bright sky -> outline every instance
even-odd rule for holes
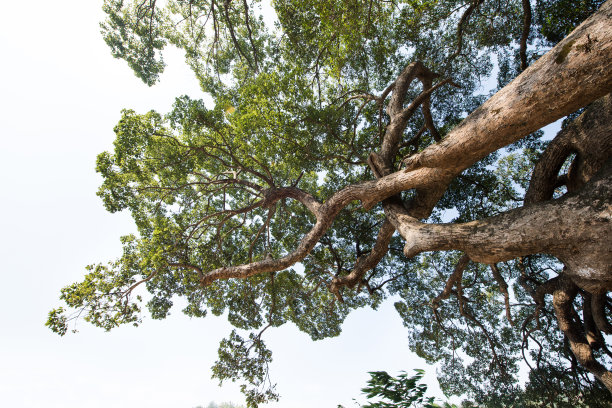
[[[59,289],[81,278],[86,264],[115,259],[120,253],[119,236],[135,231],[128,214],[107,214],[95,193],[101,180],[94,170],[96,154],[111,148],[114,127],[123,107],[143,112],[153,108],[166,113],[177,95],[202,96],[195,80],[178,53],[165,54],[169,65],[159,85],[149,89],[136,78],[124,62],[112,58],[100,35],[98,23],[102,20],[101,1],[66,0],[52,1],[4,2],[0,16],[0,214],[0,271],[5,292],[0,297],[0,405],[13,408],[38,406],[70,408],[109,407],[178,407],[191,408],[214,401],[244,401],[235,383],[219,387],[209,369],[216,359],[218,342],[232,330],[222,318],[189,319],[177,311],[164,321],[147,320],[140,328],[122,328],[108,333],[81,323],[79,333],[59,337],[43,326],[49,309],[59,305]],[[279,403],[267,405],[272,408],[336,407],[340,403],[350,408],[368,378],[367,371],[386,370],[393,374],[427,366],[408,351],[406,331],[389,301],[378,311],[359,311],[348,317],[342,336],[315,343],[292,326],[266,331],[265,339],[275,355],[270,373],[282,397]],[[428,369],[429,383],[435,383],[433,367]]]

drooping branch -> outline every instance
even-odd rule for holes
[[[592,295],[591,305],[591,309],[593,314],[593,318],[599,330],[607,334],[612,334],[612,325],[608,320],[606,316],[605,307],[606,309],[607,295],[604,293],[598,293]]]
[[[257,49],[253,40],[252,31],[250,23],[249,11],[249,7],[247,1],[248,0],[243,0],[243,4],[245,15],[245,24],[247,29],[249,41],[251,45],[253,53],[254,61],[254,65],[256,69],[259,69],[259,65]]]
[[[238,52],[240,56],[244,58],[249,66],[254,72],[258,72],[258,68],[256,64],[255,67],[247,54],[242,48],[236,36],[235,32],[231,18],[229,14],[231,0],[224,0],[223,6],[226,23],[229,30],[231,39]],[[247,20],[248,18],[248,9],[244,11],[247,13]]]
[[[456,45],[456,50],[448,58],[449,62],[461,54],[463,47],[463,34],[465,26],[469,21],[472,14],[485,0],[475,0],[472,2],[470,2],[468,7],[462,15],[457,25],[457,30],[456,34],[457,38]]]
[[[452,274],[449,277],[446,282],[444,290],[437,296],[433,299],[431,303],[433,308],[436,309],[438,308],[441,301],[449,297],[453,288],[462,278],[465,270],[470,262],[470,258],[465,254],[461,256],[461,257],[457,263]]]
[[[584,293],[582,293],[583,301],[582,310],[584,331],[587,342],[593,350],[597,350],[605,346],[605,341],[594,320],[592,309],[592,295],[587,292]]]
[[[504,298],[506,317],[509,323],[513,326],[514,324],[511,314],[510,305],[510,301],[508,289],[508,286],[502,275],[499,270],[496,264],[491,264],[490,266],[494,279],[495,279]]]

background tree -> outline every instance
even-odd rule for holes
[[[583,2],[568,15],[555,12],[572,2],[486,1],[274,1],[279,23],[274,30],[266,27],[255,2],[170,1],[163,8],[150,1],[106,1],[103,33],[115,56],[125,59],[145,82],[153,85],[164,66],[160,51],[168,43],[181,47],[213,105],[181,96],[168,114],[125,112],[116,129],[115,151],[99,154],[97,168],[104,178],[99,194],[110,212],[130,210],[140,234],[123,237],[123,254],[115,263],[91,265],[83,281],[63,288],[61,297],[72,311],[52,310],[47,325],[62,335],[77,315],[107,330],[124,323],[140,324],[143,286],[148,310],[153,318],[166,318],[176,296],[186,299],[186,315],[226,314],[236,329],[221,344],[213,374],[221,380],[241,378],[249,407],[277,396],[266,369],[272,357],[261,336],[267,328],[293,322],[315,340],[339,334],[344,317],[355,308],[378,305],[388,296],[400,296],[396,307],[408,329],[411,348],[430,363],[440,362],[440,384],[447,394],[466,394],[482,405],[531,398],[558,404],[606,404],[612,385],[607,340],[612,282],[610,270],[611,107],[612,71],[611,2]],[[490,97],[476,92],[496,62],[499,66],[498,85]],[[541,127],[568,115],[565,128],[550,143],[542,139]],[[530,366],[529,381],[522,387],[517,383],[520,359]],[[566,38],[559,39],[585,18]]]
[[[368,380],[367,385],[362,391],[370,401],[365,405],[359,405],[363,408],[439,408],[457,408],[456,405],[445,402],[441,405],[434,402],[434,397],[425,398],[425,393],[427,389],[427,385],[420,382],[424,374],[424,370],[417,369],[415,375],[409,378],[406,372],[402,372],[396,377],[392,377],[386,371],[374,372],[370,372],[370,380]],[[465,408],[470,407],[466,403]],[[345,408],[340,405],[337,408]]]

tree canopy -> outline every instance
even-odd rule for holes
[[[391,296],[407,330],[411,349],[428,362],[438,364],[440,385],[446,394],[464,395],[484,406],[506,403],[606,406],[612,387],[609,343],[612,281],[611,259],[612,135],[612,69],[612,3],[595,0],[394,0],[274,0],[275,25],[266,24],[259,1],[173,0],[105,0],[102,33],[114,56],[124,59],[143,82],[153,86],[164,68],[163,48],[170,45],[184,50],[187,62],[214,103],[178,96],[170,113],[124,111],[115,131],[114,151],[99,154],[96,167],[104,179],[98,193],[109,212],[130,211],[139,233],[122,237],[123,253],[116,261],[90,265],[83,280],[63,288],[60,297],[67,305],[50,311],[47,325],[62,336],[77,316],[107,330],[123,324],[141,324],[143,303],[153,319],[164,319],[179,297],[188,316],[226,315],[235,329],[221,344],[213,375],[221,380],[241,380],[249,407],[278,397],[267,372],[272,356],[264,341],[264,330],[291,322],[315,340],[338,335],[345,317],[355,308],[375,307]],[[553,140],[544,136],[541,127],[565,117],[562,129]],[[528,367],[528,380],[521,384],[519,373],[522,364]],[[497,81],[490,91],[481,87],[490,78]]]

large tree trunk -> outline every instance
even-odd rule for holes
[[[612,289],[612,176],[612,97],[608,95],[592,104],[585,112],[553,140],[536,166],[526,198],[527,205],[491,218],[460,224],[423,224],[411,217],[397,204],[392,204],[391,221],[399,226],[399,231],[406,241],[404,252],[410,258],[423,251],[456,249],[464,251],[475,261],[490,264],[529,254],[544,253],[551,254],[563,261],[567,268],[566,274],[578,285],[592,294]],[[558,174],[560,167],[573,152],[576,156],[569,175],[563,175],[564,184],[578,191],[555,201],[548,201],[552,196],[554,188],[560,184]],[[598,171],[598,176],[590,179]]]
[[[571,124],[561,131],[549,145],[534,170],[524,206],[493,217],[462,224],[424,224],[409,215],[400,202],[388,202],[386,206],[388,217],[406,240],[404,254],[410,258],[423,251],[461,249],[474,261],[491,264],[530,254],[545,253],[557,257],[566,266],[561,275],[551,281],[544,293],[552,294],[555,312],[560,328],[566,336],[577,361],[597,378],[612,392],[612,373],[594,357],[593,350],[604,346],[602,333],[612,333],[612,328],[605,314],[606,295],[612,287],[612,97],[608,95],[591,105]],[[582,297],[583,323],[577,317],[573,302],[579,293]],[[555,188],[566,184],[569,193],[559,199],[551,200]],[[558,175],[560,168],[571,154],[575,155],[568,174]],[[452,275],[447,284],[447,288],[455,284]],[[544,302],[542,297],[534,300],[538,303]]]
[[[401,209],[396,209],[396,221],[400,226],[400,232],[406,241],[404,252],[410,258],[421,252],[439,250],[460,250],[466,252],[473,261],[491,264],[530,254],[545,253],[553,255],[560,259],[567,267],[566,273],[582,288],[593,293],[612,290],[612,273],[611,269],[612,251],[612,170],[612,161],[608,161],[603,170],[580,191],[556,200],[529,205],[489,218],[461,224],[423,224],[401,213]]]

